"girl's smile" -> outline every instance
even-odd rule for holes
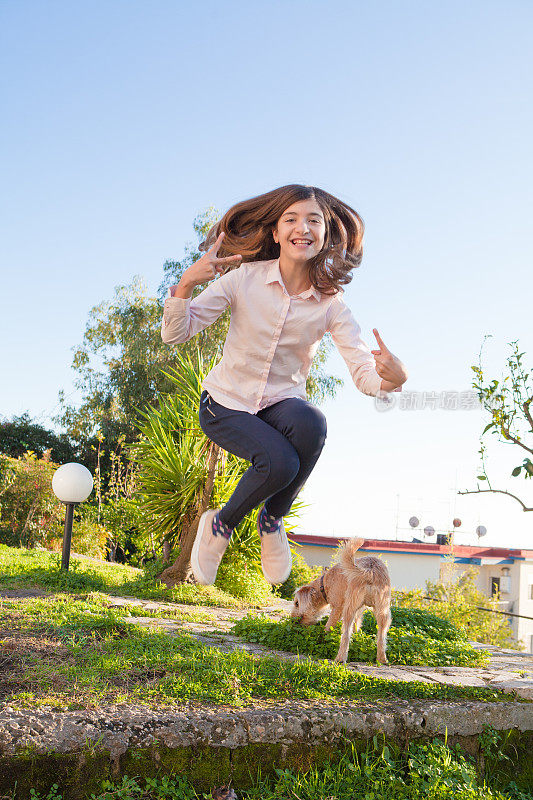
[[[308,247],[313,244],[313,240],[309,240],[295,239],[296,240],[291,240],[292,245],[298,248],[304,249]]]

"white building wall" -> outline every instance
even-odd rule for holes
[[[518,562],[520,577],[518,598],[515,604],[515,613],[521,614],[529,617],[533,617],[533,600],[531,597],[533,593],[533,564],[530,562]],[[533,652],[533,620],[529,619],[518,619],[518,637],[523,643],[528,652]]]
[[[399,590],[424,589],[428,580],[435,582],[439,580],[440,568],[440,555],[427,555],[407,553],[383,552],[381,557],[388,568],[391,578],[392,588]],[[377,553],[369,553],[369,555],[381,555]]]

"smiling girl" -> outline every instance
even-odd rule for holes
[[[356,387],[367,396],[399,389],[408,377],[404,365],[387,348],[374,328],[379,349],[371,351],[360,336],[360,327],[344,301],[342,285],[349,284],[362,258],[363,221],[354,209],[332,195],[314,186],[288,185],[234,205],[209,232],[199,248],[206,253],[183,273],[180,283],[170,287],[165,303],[161,334],[165,344],[182,344],[216,321],[229,305],[232,314],[221,361],[203,379],[199,413],[200,426],[208,438],[224,449],[251,462],[224,508],[210,509],[201,516],[191,555],[191,568],[198,583],[212,584],[234,529],[249,512],[261,504],[257,520],[263,572],[271,584],[283,583],[290,574],[292,563],[283,520],[314,467],[326,442],[327,426],[325,415],[306,399],[306,379],[323,335],[328,331],[346,363]],[[192,301],[193,287],[217,277]]]

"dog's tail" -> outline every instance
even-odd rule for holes
[[[357,566],[359,561],[355,556],[356,551],[364,544],[364,539],[359,537],[358,538],[354,538],[345,543],[340,552],[339,564],[347,571],[351,572],[356,568],[361,569]]]
[[[344,572],[347,577],[351,576],[358,575],[368,581],[374,582],[379,576],[383,576],[383,573],[386,569],[381,560],[371,556],[369,557],[356,558],[355,553],[364,543],[364,539],[360,538],[355,538],[348,541],[341,551],[339,560]]]

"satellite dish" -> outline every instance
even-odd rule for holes
[[[453,521],[453,527],[456,528],[460,527],[462,523],[461,519],[459,518],[454,518]]]
[[[418,518],[414,516],[409,519],[409,524],[412,528],[416,528],[420,523]]]
[[[431,526],[426,526],[424,529],[424,534],[429,537],[435,534],[435,529]]]
[[[487,532],[487,530],[485,526],[481,525],[476,528],[476,533],[478,536],[479,537],[485,536]]]

